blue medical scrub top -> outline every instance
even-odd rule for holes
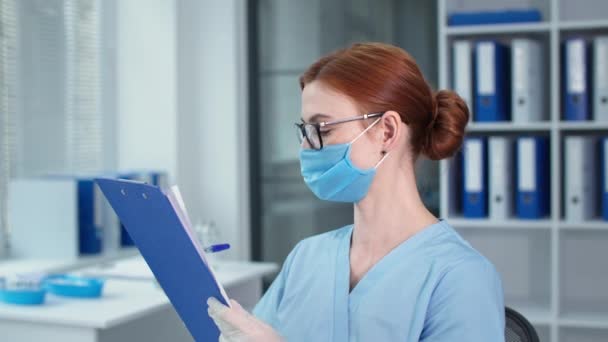
[[[504,307],[501,280],[493,265],[460,236],[455,230],[443,220],[415,234],[393,249],[370,269],[349,293],[350,270],[349,255],[353,225],[305,239],[296,245],[287,258],[277,278],[254,309],[253,314],[270,325],[289,341],[450,341],[483,342],[504,341]]]

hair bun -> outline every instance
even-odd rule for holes
[[[453,156],[461,147],[465,133],[465,129],[469,119],[469,110],[465,102],[459,95],[452,91],[446,90],[441,90],[434,94],[433,118],[431,121],[427,130],[426,140],[422,150],[422,153],[432,160],[439,160]]]

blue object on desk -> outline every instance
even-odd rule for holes
[[[102,294],[104,283],[104,279],[82,277],[67,275],[53,275],[48,277],[43,281],[44,285],[48,292],[59,296],[85,298],[99,298]]]
[[[80,253],[85,254],[97,254],[101,252],[102,248],[102,220],[100,210],[101,203],[100,202],[101,198],[96,194],[100,191],[96,187],[91,177],[84,179],[78,179],[79,223],[80,249]]]
[[[44,289],[4,289],[0,289],[0,301],[10,304],[27,305],[40,305],[44,303],[45,296],[46,292]]]
[[[212,245],[208,247],[207,247],[203,250],[207,253],[214,253],[226,250],[230,248],[230,245],[226,243],[227,244],[220,244]]]
[[[0,278],[0,302],[11,304],[24,305],[40,305],[44,303],[46,290],[38,284],[33,285],[19,286],[12,287],[12,286],[7,285],[4,278]]]
[[[450,14],[448,17],[448,25],[451,26],[478,25],[491,24],[509,24],[514,23],[537,22],[542,21],[542,15],[539,9],[522,9],[518,10],[489,11],[467,12],[462,12]]]
[[[195,241],[193,241],[183,225],[167,195],[158,187],[128,180],[96,179],[98,184],[138,248],[162,288],[193,337],[197,341],[217,341],[220,334],[216,325],[208,315],[205,303],[209,297],[214,297],[224,304],[228,305],[212,273],[199,253]]]

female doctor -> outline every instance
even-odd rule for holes
[[[354,224],[303,240],[289,254],[278,276],[250,315],[235,301],[229,308],[213,298],[208,299],[209,313],[219,327],[222,341],[450,341],[485,342],[504,341],[504,307],[501,280],[493,265],[470,245],[445,221],[437,219],[423,204],[417,189],[414,164],[421,154],[435,161],[452,156],[461,146],[469,114],[466,104],[453,92],[444,90],[433,93],[412,57],[400,48],[381,43],[364,43],[331,53],[314,63],[300,78],[302,93],[302,118],[297,127],[301,140],[300,162],[302,175],[310,190],[322,200],[354,203]]]

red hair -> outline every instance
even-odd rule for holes
[[[300,85],[301,89],[313,81],[319,81],[352,99],[364,113],[380,112],[392,110],[398,112],[402,121],[410,127],[410,144],[416,157],[421,153],[433,160],[439,160],[451,156],[460,149],[464,136],[465,127],[469,119],[469,111],[464,101],[455,92],[444,90],[434,93],[422,74],[414,59],[405,51],[395,46],[379,43],[359,43],[345,49],[338,50],[323,57],[310,66],[300,77]]]

